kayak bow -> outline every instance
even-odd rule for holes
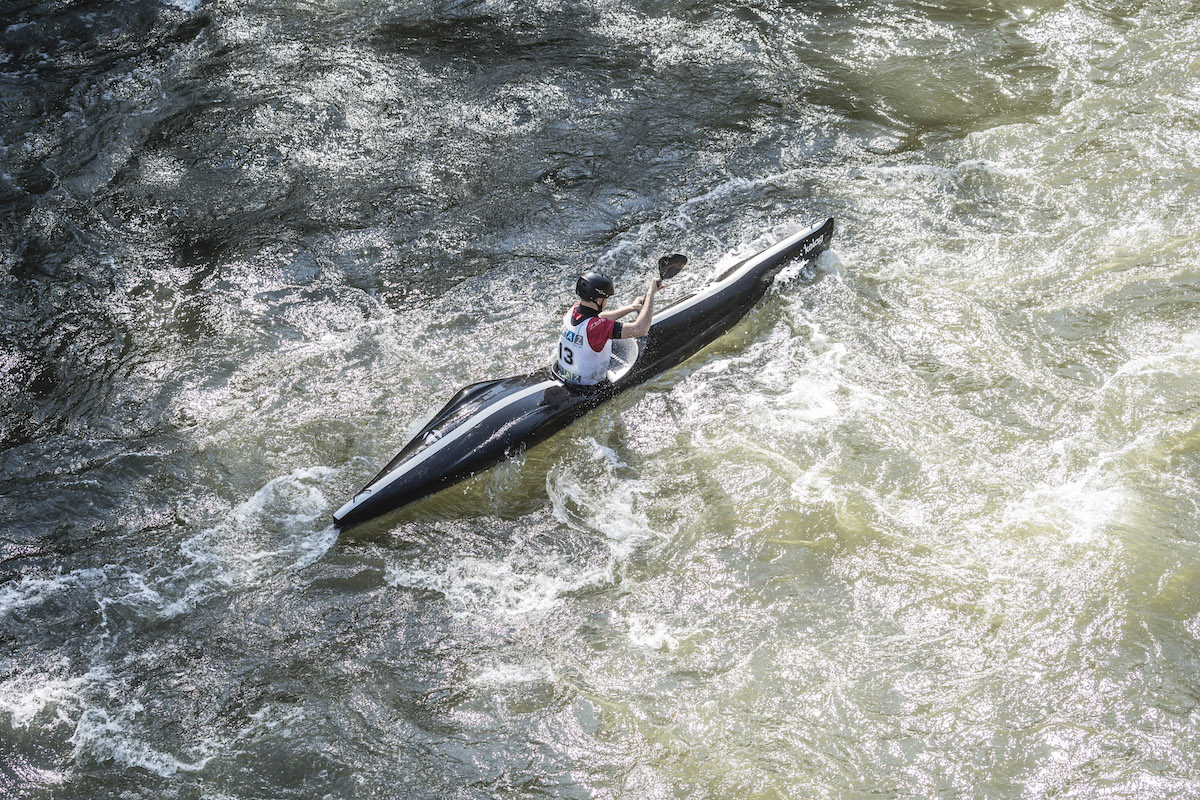
[[[551,366],[529,374],[473,384],[461,389],[364,488],[334,514],[335,524],[343,530],[442,490],[541,442],[612,397],[689,358],[738,323],[766,293],[778,272],[790,263],[811,261],[829,246],[834,230],[833,218],[794,235],[729,268],[709,286],[658,311],[646,337],[613,341],[608,379],[594,387],[575,387],[557,378]]]

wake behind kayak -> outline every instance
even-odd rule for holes
[[[333,515],[336,526],[346,529],[453,485],[547,439],[589,411],[622,392],[689,358],[734,326],[763,298],[779,271],[789,264],[810,261],[828,248],[835,228],[833,218],[788,238],[730,268],[704,289],[658,311],[645,337],[612,341],[612,355],[606,379],[596,386],[577,387],[558,378],[549,366],[526,375],[472,384],[460,390],[367,485]]]

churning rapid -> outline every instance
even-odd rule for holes
[[[16,0],[0,15],[0,186],[3,274],[0,323],[0,795],[15,798],[985,798],[1200,797],[1200,8],[1190,3],[1087,0],[715,3],[546,0],[531,3],[50,2]],[[702,351],[494,470],[340,536],[330,517],[462,385],[546,366],[577,272],[599,265],[631,300],[663,252],[687,252],[690,268],[659,295],[668,304],[753,252],[830,216],[839,220],[834,248],[809,269],[788,270],[738,327]]]

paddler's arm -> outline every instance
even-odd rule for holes
[[[639,298],[630,305],[619,309],[601,312],[598,316],[602,318],[616,320],[630,313],[638,312],[642,308],[643,302],[643,298]]]
[[[658,278],[654,278],[650,282],[644,301],[634,322],[623,325],[620,338],[639,338],[648,332],[652,322],[653,312],[653,300],[656,292],[663,282]]]

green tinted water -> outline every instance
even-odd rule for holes
[[[10,27],[6,81],[19,117],[6,128],[4,553],[0,613],[7,650],[0,665],[0,780],[13,797],[1189,797],[1198,794],[1198,482],[1200,349],[1197,194],[1200,135],[1200,16],[1186,3],[1051,3],[690,6],[451,4],[433,9],[222,3],[142,17],[30,7],[27,27]],[[734,261],[825,215],[839,218],[835,248],[813,274],[789,275],[738,328],[683,366],[620,398],[524,456],[398,514],[338,538],[329,517],[460,385],[545,364],[575,271],[600,263],[630,295],[661,252],[688,251],[694,265],[666,293],[691,290]]]

